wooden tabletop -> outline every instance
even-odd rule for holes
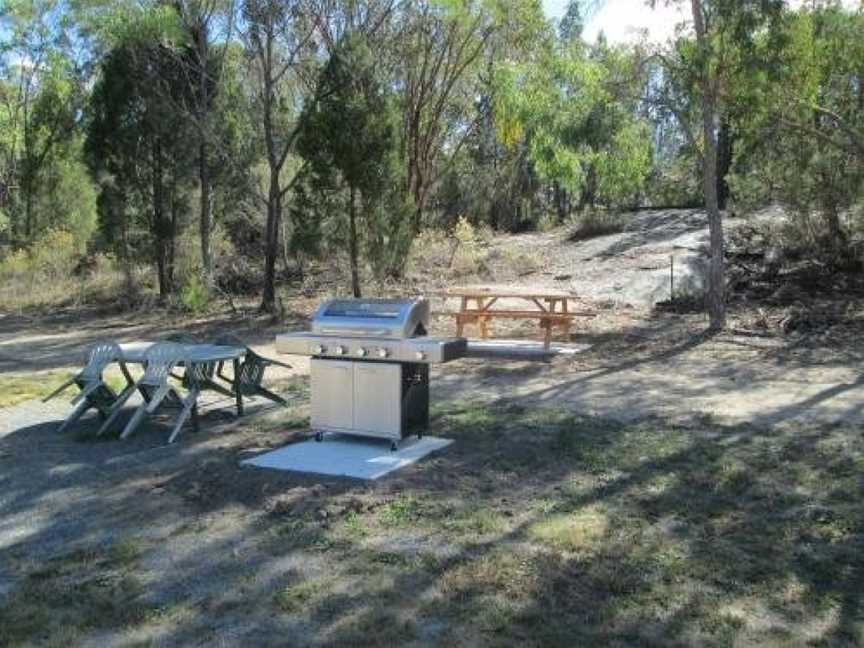
[[[466,286],[462,287],[453,287],[435,294],[445,297],[466,297],[470,298],[479,297],[517,298],[558,300],[563,299],[575,299],[579,297],[576,293],[567,291],[558,291],[551,289],[538,289],[516,288],[508,286]]]

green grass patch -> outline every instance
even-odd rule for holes
[[[439,526],[446,531],[448,535],[460,536],[465,535],[483,535],[502,532],[507,526],[506,518],[502,514],[487,507],[480,507],[454,511],[440,518]]]
[[[610,524],[608,516],[599,506],[588,506],[574,512],[554,514],[531,525],[528,530],[528,536],[534,540],[557,549],[569,551],[592,551],[600,548],[609,530]]]
[[[369,529],[362,515],[351,510],[345,517],[343,521],[343,530],[346,537],[357,542],[361,540],[369,535]]]
[[[316,580],[305,580],[281,589],[274,594],[273,601],[274,605],[279,611],[289,614],[296,614],[304,611],[313,601],[321,596],[325,589],[325,582]]]
[[[0,408],[10,407],[30,400],[41,399],[49,395],[75,374],[73,372],[63,371],[55,371],[53,372],[37,372],[25,374],[17,374],[0,376]],[[106,382],[113,390],[118,391],[125,387],[125,380],[119,370],[116,372],[108,370],[105,375]],[[70,400],[78,393],[78,389],[75,385],[71,385],[55,398]]]
[[[382,525],[386,527],[405,527],[416,524],[423,516],[423,505],[419,499],[411,495],[401,495],[380,508],[379,518]]]
[[[33,373],[29,374],[0,376],[0,407],[10,407],[29,400],[40,399],[46,396],[56,389],[73,375],[68,372],[49,372],[45,373]],[[67,389],[70,396],[78,391],[74,386]]]

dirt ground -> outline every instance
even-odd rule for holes
[[[127,441],[93,439],[92,419],[60,436],[55,430],[65,404],[24,401],[0,411],[0,645],[599,645],[864,645],[864,535],[861,353],[854,316],[825,331],[783,335],[752,326],[752,310],[733,310],[730,332],[706,337],[702,315],[655,311],[595,301],[597,317],[580,322],[569,343],[582,351],[544,361],[468,358],[432,370],[432,433],[456,440],[448,449],[380,481],[370,483],[240,467],[246,457],[308,437],[308,360],[289,357],[293,368],[268,377],[292,403],[288,410],[254,402],[238,421],[224,402],[211,400],[204,409],[201,431],[166,447],[166,421],[157,421]],[[162,312],[126,314],[62,310],[37,316],[0,315],[0,388],[25,376],[37,384],[78,365],[96,339],[142,340],[182,331],[202,338],[231,330],[266,355],[272,355],[275,332],[305,328],[318,296],[289,301],[286,322],[276,324],[251,312],[176,320]],[[530,323],[498,331],[505,336],[536,336]],[[452,334],[452,322],[440,316],[431,333]]]

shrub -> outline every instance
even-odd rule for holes
[[[623,231],[626,225],[626,219],[625,215],[619,212],[600,210],[588,210],[577,215],[574,220],[575,226],[570,239],[575,241],[616,233]]]
[[[547,211],[541,215],[537,223],[537,230],[541,232],[548,232],[553,230],[560,225],[560,221],[555,213]]]
[[[17,309],[72,302],[79,303],[90,300],[113,300],[118,296],[123,297],[128,291],[122,289],[123,279],[113,258],[109,255],[99,254],[89,257],[82,257],[77,253],[78,245],[73,234],[63,229],[53,229],[48,231],[28,249],[20,249],[10,253],[0,263],[0,308]]]
[[[457,242],[457,247],[451,263],[451,271],[456,276],[465,276],[480,273],[486,269],[487,254],[481,247],[482,238],[475,227],[463,216],[459,218],[453,230],[453,237]]]
[[[186,310],[193,313],[200,313],[206,309],[210,301],[211,296],[208,288],[199,275],[194,274],[189,276],[184,285],[181,292],[180,299],[181,303]]]
[[[524,275],[531,274],[538,271],[542,268],[543,264],[540,254],[521,249],[505,248],[502,255],[504,263],[514,272],[519,275]]]
[[[452,232],[453,236],[462,246],[469,247],[476,246],[479,240],[477,229],[470,223],[466,217],[461,216],[454,227]]]
[[[73,234],[63,229],[50,229],[39,240],[34,243],[30,250],[32,264],[31,271],[46,278],[54,280],[68,278],[72,273],[78,262],[77,246]]]
[[[422,230],[413,241],[407,265],[408,271],[426,274],[430,272],[441,271],[449,268],[458,243],[442,229],[429,229]]]

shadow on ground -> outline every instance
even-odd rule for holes
[[[164,448],[160,430],[151,428],[128,444],[81,442],[86,429],[58,437],[49,424],[18,431],[0,441],[3,466],[0,548],[9,559],[1,574],[0,643],[57,641],[61,631],[76,644],[155,640],[171,645],[274,643],[289,637],[294,645],[381,645],[447,643],[462,645],[562,645],[610,643],[648,645],[763,645],[771,642],[850,646],[864,641],[864,507],[860,499],[864,470],[864,442],[858,430],[840,426],[780,428],[759,426],[678,425],[658,417],[625,423],[500,400],[492,406],[447,401],[433,415],[434,431],[457,442],[445,451],[379,482],[368,483],[238,467],[241,457],[305,437],[306,429],[285,429],[285,415],[258,418],[242,425],[216,426]],[[81,613],[96,604],[101,615]]]

